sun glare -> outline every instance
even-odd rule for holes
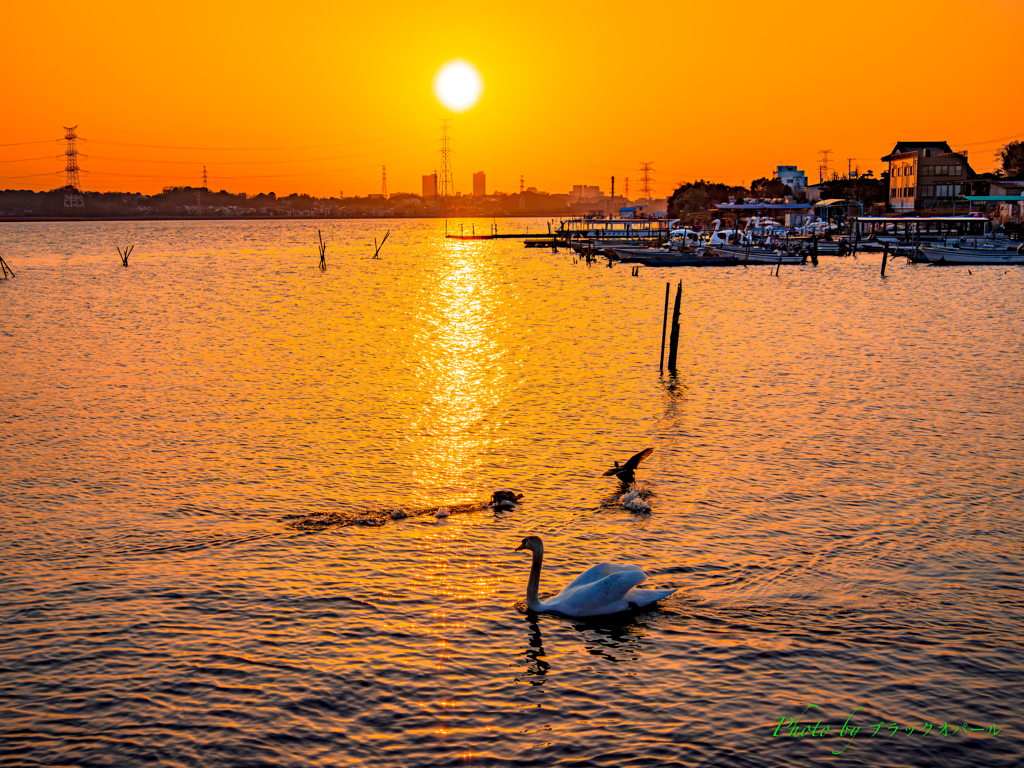
[[[450,110],[456,112],[463,112],[475,105],[481,96],[483,85],[481,76],[475,67],[465,60],[456,59],[448,62],[439,69],[434,79],[433,87],[436,96],[441,103]]]

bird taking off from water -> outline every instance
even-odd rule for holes
[[[653,451],[654,447],[648,447],[632,457],[620,467],[619,463],[615,461],[615,466],[603,473],[603,476],[615,475],[624,484],[632,484],[635,480],[635,471],[640,462],[649,456]]]

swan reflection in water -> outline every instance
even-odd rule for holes
[[[550,664],[544,659],[545,655],[541,631],[535,614],[526,617],[530,630],[528,646],[522,654],[526,659],[526,673],[515,677],[517,682],[526,682],[534,686],[541,686],[546,682],[544,678],[550,668]]]
[[[559,622],[576,630],[583,639],[587,653],[617,664],[638,661],[645,646],[643,642],[647,625],[644,619],[644,613],[630,615],[608,616],[588,620],[570,619],[566,617],[547,617],[548,621]],[[546,659],[547,655],[544,649],[542,631],[540,626],[541,616],[523,607],[527,615],[523,617],[529,628],[526,646],[519,655],[525,660],[524,669],[515,675],[515,681],[533,686],[543,686],[552,665]]]

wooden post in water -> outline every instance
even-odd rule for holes
[[[664,358],[666,331],[668,316],[668,307],[670,287],[670,283],[666,282],[666,287],[662,330],[661,353],[661,357],[659,371],[662,374],[664,370]]]
[[[818,259],[817,238],[817,234],[812,235],[811,250],[811,256],[813,266],[818,266]]]
[[[883,254],[883,258],[881,266],[881,271],[880,275],[883,279],[885,276],[885,269],[888,256],[889,245],[887,242],[884,246]]]
[[[8,272],[10,272],[10,276],[14,278],[15,274],[11,268],[7,265],[1,255],[0,257],[0,268],[2,268],[3,273],[3,277],[5,280],[8,276]]]
[[[670,344],[668,366],[670,373],[675,374],[676,370],[677,354],[680,331],[679,321],[681,305],[681,281],[680,279],[674,304],[672,323],[672,329],[670,339]]]
[[[390,234],[390,230],[388,230],[378,246],[377,243],[376,238],[374,239],[375,247],[375,253],[372,259],[379,259],[379,253],[386,241]]]
[[[322,271],[326,271],[326,265],[325,256],[326,244],[322,239],[321,231],[318,228],[319,250],[320,256],[319,267]]]

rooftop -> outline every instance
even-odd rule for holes
[[[882,162],[891,160],[893,155],[923,149],[936,148],[948,153],[954,152],[946,141],[928,141],[924,142],[916,141],[897,141],[892,151],[887,155],[881,158]]]

